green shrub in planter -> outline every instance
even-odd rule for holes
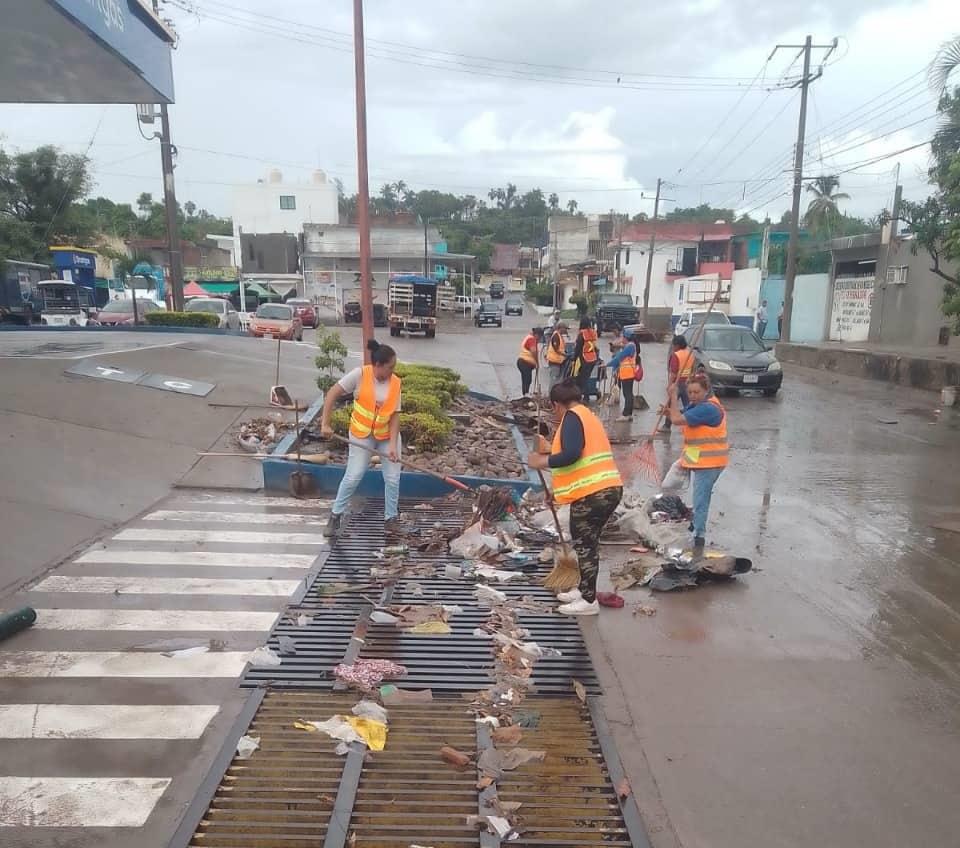
[[[409,390],[402,393],[402,408],[404,412],[415,413],[424,413],[439,417],[443,415],[443,408],[441,402],[435,395],[415,390]]]
[[[331,426],[335,433],[344,437],[348,437],[349,426],[352,410],[352,405],[335,409],[331,415]]]
[[[215,328],[219,326],[219,317],[210,313],[196,312],[175,312],[159,311],[146,313],[143,317],[147,325],[156,326],[175,326],[182,327]]]
[[[434,451],[442,449],[454,428],[454,423],[451,419],[444,417],[438,417],[424,413],[416,413],[400,412],[400,429],[405,443],[416,446],[420,451]]]

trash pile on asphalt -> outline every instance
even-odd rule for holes
[[[274,413],[268,416],[254,418],[240,425],[237,437],[240,448],[251,453],[266,453],[272,451],[288,432],[294,430],[295,423],[284,421],[281,413]]]

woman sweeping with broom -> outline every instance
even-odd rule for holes
[[[563,604],[557,611],[569,615],[595,615],[599,613],[597,594],[600,534],[622,498],[623,489],[621,477],[613,459],[611,447],[602,423],[594,413],[581,403],[581,391],[572,378],[552,386],[550,397],[559,425],[549,454],[534,452],[528,455],[528,467],[535,469],[551,469],[553,482],[553,498],[556,504],[570,504],[570,531],[579,560],[580,577],[579,586],[557,596]]]

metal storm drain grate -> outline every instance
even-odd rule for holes
[[[382,502],[368,501],[362,512],[352,514],[301,602],[285,611],[266,643],[281,656],[281,666],[249,668],[241,685],[321,689],[333,689],[332,669],[341,662],[379,658],[398,662],[409,670],[401,686],[450,694],[477,691],[490,685],[492,665],[491,641],[473,634],[490,616],[490,610],[478,604],[473,582],[445,576],[446,567],[462,563],[446,551],[411,551],[404,556],[404,574],[383,587],[371,581],[370,567],[381,562],[374,555],[384,546]],[[536,603],[553,603],[553,595],[540,584],[550,565],[539,565],[522,579],[494,586],[512,600],[531,599],[535,608],[518,612],[519,622],[542,648],[558,651],[561,656],[547,656],[537,661],[532,679],[532,691],[538,694],[569,694],[573,678],[595,693],[599,686],[577,620],[536,610]],[[461,608],[450,615],[450,635],[421,635],[369,621],[374,605],[442,604]],[[412,528],[410,539],[423,538],[437,526],[459,530],[466,521],[463,502],[438,502],[421,509],[405,503],[403,516]]]
[[[462,698],[389,707],[389,729],[385,751],[365,754],[357,749],[342,758],[334,753],[335,742],[322,733],[310,733],[293,727],[296,721],[323,721],[336,714],[348,714],[359,696],[344,693],[266,692],[248,728],[235,731],[260,738],[260,746],[249,759],[229,762],[219,784],[197,798],[170,848],[344,848],[409,848],[410,844],[440,848],[498,848],[500,839],[467,824],[467,817],[485,811],[475,764],[459,769],[441,760],[440,747],[449,746],[474,756],[488,744]],[[601,846],[648,847],[632,796],[618,797],[617,785],[623,786],[621,766],[609,742],[602,719],[574,698],[544,699],[528,699],[519,707],[536,726],[523,730],[522,747],[547,752],[544,759],[504,773],[493,791],[501,802],[520,802],[514,817],[519,838],[501,844],[545,848]]]

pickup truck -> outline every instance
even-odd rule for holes
[[[607,293],[600,295],[597,301],[595,317],[597,329],[601,332],[609,330],[616,326],[624,326],[639,323],[640,311],[638,307],[634,306],[631,296],[626,294]]]
[[[426,338],[435,338],[437,330],[437,310],[438,306],[437,281],[431,278],[410,274],[392,276],[389,283],[389,323],[391,336],[398,337],[403,332],[423,332]]]

